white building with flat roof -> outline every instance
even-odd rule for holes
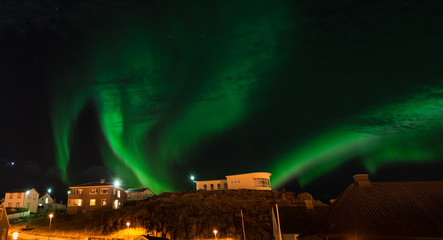
[[[226,176],[226,179],[216,180],[199,181],[195,181],[197,191],[198,190],[216,190],[239,189],[243,189],[266,190],[271,190],[270,179],[271,173],[263,172],[255,172],[253,173],[247,173],[243,174],[231,175]]]

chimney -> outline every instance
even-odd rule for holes
[[[368,174],[357,174],[353,176],[354,180],[356,185],[363,188],[368,187],[371,185]]]
[[[101,183],[105,183],[105,179],[101,179],[100,182]]]
[[[307,209],[310,210],[308,209],[313,209],[314,208],[313,201],[312,199],[306,199],[305,201],[304,199]]]

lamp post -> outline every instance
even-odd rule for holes
[[[48,240],[50,239],[50,234],[52,221],[53,215],[54,217],[53,213],[50,213],[49,215],[50,221],[49,225]]]
[[[48,188],[47,192],[49,193],[47,194],[51,194],[52,190],[51,188]]]
[[[215,237],[214,238],[214,239],[218,238],[216,236],[218,231],[215,229],[213,231]]]
[[[192,175],[191,174],[190,178],[192,182],[192,190],[196,189],[195,188],[194,186],[195,184],[195,177]]]
[[[125,233],[126,237],[127,239],[129,234],[128,233],[128,232],[130,224],[130,223],[128,220],[126,223],[127,228],[126,231],[126,235]]]

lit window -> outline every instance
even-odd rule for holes
[[[92,195],[97,194],[97,189],[90,189],[89,191],[89,195],[90,194]]]
[[[82,194],[83,193],[83,189],[77,189],[76,192],[76,194]]]
[[[69,199],[68,202],[68,206],[81,206],[82,204],[82,199]]]
[[[90,199],[90,206],[95,206],[96,204],[96,199]]]
[[[107,203],[106,199],[102,199],[101,201],[101,205],[104,206],[108,205],[107,204]]]
[[[117,195],[118,198],[120,198],[120,190],[118,190]]]
[[[253,179],[254,181],[254,187],[263,187],[270,188],[270,180],[266,178],[255,178]]]
[[[45,198],[45,204],[48,204],[48,198]]]

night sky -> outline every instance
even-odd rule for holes
[[[66,187],[104,178],[109,181],[120,179],[125,188],[149,187],[155,192],[191,190],[190,174],[195,175],[197,180],[221,179],[226,175],[260,171],[272,172],[271,183],[274,189],[312,192],[318,199],[334,198],[349,184],[356,173],[369,173],[373,181],[393,181],[443,180],[443,1],[217,1],[39,0],[1,0],[0,8],[0,193],[14,188],[35,187],[42,193],[51,186],[57,199],[66,201]]]

